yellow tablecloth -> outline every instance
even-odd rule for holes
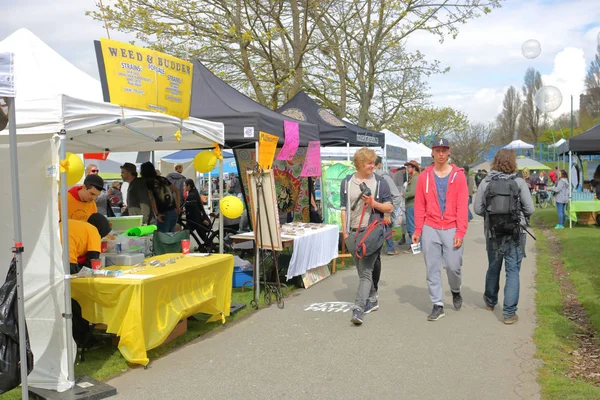
[[[222,319],[229,315],[230,309],[234,260],[232,255],[213,254],[207,257],[186,257],[177,259],[175,264],[168,264],[163,267],[146,266],[145,270],[117,277],[76,278],[71,280],[72,297],[81,305],[83,317],[93,323],[106,324],[108,332],[120,336],[119,349],[127,361],[138,364],[147,365],[149,361],[146,351],[159,346],[168,336],[180,320],[197,313],[212,314],[210,321]],[[180,254],[167,254],[145,260],[163,260],[183,256]],[[127,271],[135,267],[115,267],[108,268]]]

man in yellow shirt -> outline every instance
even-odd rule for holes
[[[101,246],[101,239],[109,234],[111,230],[108,220],[101,214],[95,213],[90,216],[87,222],[83,221],[70,219],[68,222],[69,236],[69,259],[71,267],[71,273],[75,275],[84,266],[90,266],[90,260],[100,258]]]
[[[68,220],[69,238],[69,252],[70,270],[71,274],[75,274],[79,272],[84,265],[90,267],[90,260],[100,258],[101,246],[101,239],[109,234],[111,230],[108,220],[101,214],[96,213],[91,215],[87,221],[74,220],[72,219]],[[91,347],[93,339],[90,334],[89,322],[82,317],[81,305],[72,299],[72,310],[73,318],[72,323],[73,337],[79,348]]]
[[[95,201],[104,189],[104,181],[100,176],[93,174],[86,176],[86,177],[82,186],[75,186],[70,189],[67,194],[68,218],[70,220],[76,220],[87,221],[92,214],[97,213],[97,207]],[[61,205],[59,200],[59,214]]]

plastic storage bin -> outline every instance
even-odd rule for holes
[[[245,287],[253,287],[253,270],[247,271],[242,271],[240,267],[234,267],[232,286],[236,288],[242,287],[246,283]]]

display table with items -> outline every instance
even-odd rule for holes
[[[157,256],[145,259],[143,263],[133,266],[114,266],[92,272],[99,275],[88,277],[71,277],[72,298],[81,305],[83,317],[91,323],[107,325],[107,332],[119,336],[119,350],[128,362],[145,365],[149,362],[146,351],[161,345],[181,320],[198,313],[208,314],[212,316],[208,321],[224,320],[230,312],[234,259],[232,255],[218,254],[205,255],[193,253],[184,256],[180,253]]]
[[[283,247],[288,247],[293,246],[293,250],[287,273],[287,279],[307,274],[310,271],[325,266],[338,256],[338,242],[339,234],[337,225],[315,224],[307,224],[295,222],[281,226],[281,238]],[[255,240],[254,231],[231,236],[232,240],[237,243]],[[329,271],[327,268],[327,276]]]
[[[579,200],[575,201],[571,201],[569,208],[569,215],[570,219],[574,222],[578,222],[578,220],[580,224],[595,224],[597,216],[600,212],[600,200]]]

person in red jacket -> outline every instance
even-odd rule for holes
[[[417,184],[414,207],[415,223],[415,230],[412,240],[414,244],[421,242],[426,268],[427,281],[430,297],[433,304],[432,312],[428,317],[428,321],[435,321],[445,316],[444,309],[441,270],[442,266],[446,271],[453,298],[453,305],[457,311],[462,307],[462,298],[460,293],[463,246],[463,239],[466,233],[468,224],[468,204],[469,192],[466,178],[463,169],[449,163],[450,151],[450,145],[448,139],[440,139],[435,141],[432,147],[432,156],[434,160],[434,164],[426,168],[421,174]]]

